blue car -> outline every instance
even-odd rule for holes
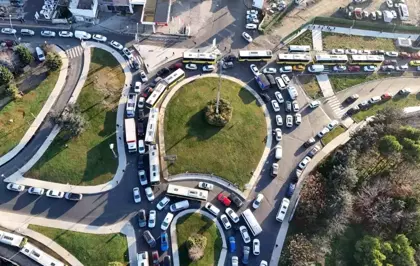
[[[168,250],[168,235],[165,230],[164,232],[161,233],[161,248],[162,252],[164,252]]]
[[[289,198],[292,196],[296,187],[296,184],[294,183],[289,183],[289,185],[286,193]]]
[[[235,238],[232,236],[230,236],[229,239],[229,244],[230,250],[231,252],[235,252],[236,250],[236,245]]]

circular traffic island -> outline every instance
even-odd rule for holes
[[[164,138],[166,155],[176,155],[178,159],[172,164],[168,165],[169,174],[173,175],[186,172],[212,174],[222,177],[237,185],[242,189],[252,176],[252,172],[256,167],[263,153],[267,127],[263,111],[252,94],[239,84],[226,79],[222,80],[220,93],[224,103],[229,103],[230,114],[224,126],[214,125],[208,122],[206,115],[209,102],[215,102],[219,83],[219,78],[200,78],[189,83],[180,88],[172,97],[165,110],[164,129]]]

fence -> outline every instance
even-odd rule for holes
[[[294,1],[291,1],[282,12],[277,13],[267,24],[260,27],[259,30],[263,32],[264,33],[266,33],[284,17],[295,7]]]

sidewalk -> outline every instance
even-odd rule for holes
[[[116,58],[123,68],[125,75],[125,82],[126,86],[123,87],[117,113],[116,130],[116,139],[119,164],[115,175],[112,180],[104,184],[93,186],[80,186],[50,182],[24,177],[23,175],[38,161],[59,132],[60,128],[56,125],[49,136],[39,149],[37,153],[21,168],[15,173],[4,180],[6,182],[13,182],[27,186],[40,187],[46,189],[54,189],[65,192],[70,192],[86,194],[94,194],[110,190],[117,186],[120,181],[123,177],[126,165],[126,160],[124,136],[123,132],[124,114],[128,91],[132,82],[132,74],[129,65],[119,53],[106,45],[100,43],[87,41],[89,42],[85,42],[84,57],[84,63],[81,76],[71,97],[68,103],[73,103],[77,100],[88,74],[91,56],[90,55],[90,48],[93,47],[103,49],[109,52]]]
[[[49,96],[43,107],[23,137],[18,144],[11,150],[0,158],[0,166],[4,165],[9,161],[13,159],[18,153],[22,151],[32,138],[42,123],[60,94],[65,84],[69,65],[69,61],[66,54],[64,50],[63,50],[57,46],[53,46],[55,51],[59,54],[62,59],[63,64],[56,84]]]
[[[312,34],[313,50],[318,51],[322,51],[323,49],[322,36],[322,32],[319,30],[312,30]]]
[[[315,76],[317,80],[324,97],[330,97],[334,95],[334,92],[330,82],[327,74],[320,74]]]
[[[197,213],[207,217],[215,223],[221,236],[222,242],[222,249],[216,266],[224,266],[227,254],[227,250],[226,237],[223,229],[216,217],[215,217],[210,214],[199,209],[187,209],[177,214],[174,218],[170,226],[170,232],[171,246],[173,258],[173,266],[180,266],[179,253],[177,239],[176,228],[177,220],[182,217],[188,214],[193,213]]]

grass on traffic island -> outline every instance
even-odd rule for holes
[[[288,45],[310,45],[312,48],[313,43],[312,36],[312,32],[313,31],[307,30],[298,37],[289,43]]]
[[[208,218],[197,213],[192,213],[194,214],[189,214],[178,219],[176,227],[180,264],[184,266],[202,266],[217,265],[218,260],[222,249],[222,240],[219,232],[216,225],[213,221]],[[189,237],[195,234],[199,234],[204,235],[207,239],[207,243],[206,247],[204,251],[204,256],[200,260],[193,262],[189,259],[188,254],[187,244],[186,243]]]
[[[301,83],[302,87],[309,98],[313,99],[317,99],[323,97],[323,95],[315,75],[298,75],[297,78],[300,83]]]
[[[420,95],[419,93],[417,94],[413,94],[405,97],[403,96],[396,95],[390,100],[376,104],[364,111],[361,111],[351,117],[357,122],[359,122],[363,120],[368,117],[376,115],[377,112],[387,107],[393,107],[402,108],[414,106],[419,106],[420,104]]]
[[[261,157],[265,145],[266,129],[266,124],[263,112],[253,95],[244,88],[234,82],[227,80],[222,81],[221,97],[230,102],[233,108],[232,118],[227,125],[223,127],[211,126],[206,122],[204,113],[207,102],[215,98],[219,80],[215,78],[206,78],[196,80],[184,86],[176,92],[166,109],[164,125],[166,155],[177,155],[177,159],[174,164],[168,167],[170,174],[175,174],[188,172],[213,174],[224,178],[238,185],[241,189],[248,182]]]
[[[106,266],[111,262],[119,262],[124,265],[128,265],[128,250],[126,238],[123,234],[108,234],[104,235],[90,234],[64,230],[40,226],[34,225],[29,225],[28,228],[46,236],[54,241],[65,249],[80,261],[83,265],[96,266]]]
[[[342,126],[338,126],[324,136],[321,140],[324,146],[326,145],[338,136],[345,132],[347,130]]]
[[[109,53],[100,49],[93,49],[90,67],[87,79],[77,101],[84,117],[88,124],[87,128],[80,136],[68,140],[64,133],[60,132],[53,142],[41,158],[26,176],[43,180],[61,183],[67,183],[77,185],[93,185],[102,184],[112,179],[117,167],[118,162],[114,157],[109,147],[109,143],[115,143],[115,128],[117,109],[123,85],[124,87],[125,76],[117,60]]]
[[[351,35],[339,34],[334,33],[322,32],[322,38],[323,46],[324,50],[341,49],[358,49],[377,50],[394,51],[397,49],[394,43],[393,39],[379,38],[367,37]]]
[[[54,88],[57,82],[59,74],[59,70],[51,73],[34,89],[24,94],[22,98],[14,100],[10,102],[0,109],[0,156],[2,156],[15,147],[20,141],[36,117],[43,107],[51,92]]]

